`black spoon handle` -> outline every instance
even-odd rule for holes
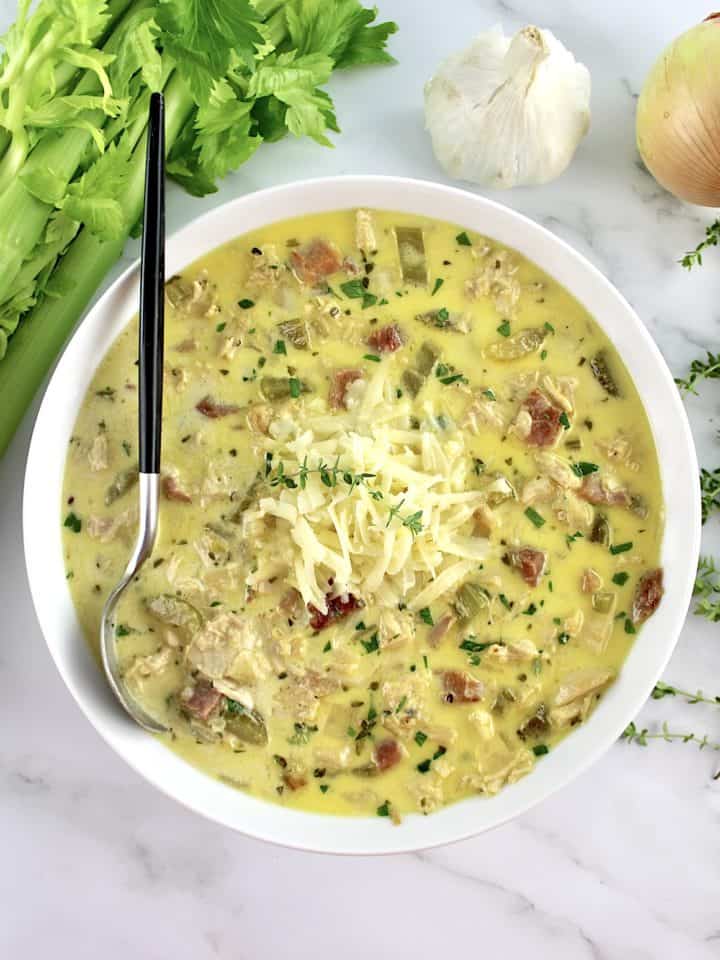
[[[150,103],[147,142],[145,192],[142,241],[139,340],[139,469],[141,473],[159,473],[160,467],[163,383],[164,329],[164,253],[165,231],[164,180],[165,156],[164,101],[162,94],[152,93]]]

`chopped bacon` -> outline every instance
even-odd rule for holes
[[[402,758],[402,751],[397,741],[388,737],[375,745],[374,758],[376,766],[379,772],[384,772],[398,764]]]
[[[664,592],[662,567],[645,573],[638,582],[632,606],[632,622],[637,625],[644,622],[656,611]]]
[[[190,495],[183,490],[178,484],[177,478],[171,474],[163,475],[162,484],[163,493],[166,499],[173,501],[185,503],[192,503],[192,499]]]
[[[369,336],[367,341],[369,346],[380,352],[393,352],[401,348],[404,344],[404,340],[399,328],[396,324],[391,324],[374,331]]]
[[[464,672],[452,670],[443,672],[442,676],[446,703],[459,703],[476,702],[481,699],[484,689],[483,683]]]
[[[293,791],[300,789],[306,785],[307,781],[305,777],[299,774],[290,772],[285,772],[282,777],[283,781],[288,788]]]
[[[212,684],[209,680],[202,678],[196,681],[189,696],[182,698],[182,704],[185,711],[200,720],[206,721],[219,704],[223,696]]]
[[[525,399],[521,408],[527,411],[531,418],[532,424],[527,438],[528,445],[541,447],[554,445],[564,426],[560,420],[563,410],[551,403],[540,390],[534,389]]]
[[[597,472],[586,476],[578,493],[581,498],[594,505],[608,505],[628,507],[632,504],[632,498],[628,491],[622,488],[614,488],[607,485]]]
[[[546,552],[530,547],[511,548],[503,558],[511,567],[517,570],[528,585],[532,587],[537,586],[544,572],[547,559]]]
[[[362,371],[355,369],[342,369],[334,372],[332,379],[328,397],[329,406],[335,409],[346,408],[346,393],[349,385],[357,380],[362,378]]]
[[[342,258],[334,246],[320,239],[316,239],[301,250],[293,250],[291,254],[292,265],[298,275],[303,282],[313,285],[340,270],[342,266]]]
[[[196,406],[196,410],[208,418],[213,419],[217,419],[239,412],[240,408],[236,405],[219,403],[215,402],[210,396],[205,396]]]
[[[313,630],[322,630],[337,620],[342,619],[362,607],[362,603],[352,594],[343,595],[326,596],[327,613],[322,613],[312,604],[308,604],[308,609],[310,613],[310,625]]]

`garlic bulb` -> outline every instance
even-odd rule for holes
[[[589,126],[590,73],[549,31],[527,25],[510,40],[499,27],[478,35],[467,49],[446,59],[425,86],[425,117],[436,157],[449,175],[489,186],[505,188],[517,185],[545,183],[557,177],[566,169]]]

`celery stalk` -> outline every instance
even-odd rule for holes
[[[146,139],[144,134],[133,153],[131,173],[126,192],[127,226],[125,235],[112,242],[102,242],[94,235],[83,228],[54,271],[51,287],[63,294],[54,297],[51,292],[24,319],[9,341],[7,354],[0,366],[0,395],[3,399],[3,413],[0,419],[0,456],[4,452],[36,392],[104,277],[121,255],[129,232],[141,215],[143,203]],[[168,150],[177,137],[193,106],[193,101],[179,76],[173,74],[166,89],[166,141]]]

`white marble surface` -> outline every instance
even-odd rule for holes
[[[586,775],[527,815],[484,837],[431,852],[383,859],[341,859],[284,851],[232,834],[196,817],[151,789],[110,752],[80,715],[46,653],[31,607],[22,561],[20,514],[23,467],[34,413],[29,415],[0,467],[0,559],[1,579],[0,679],[0,956],[165,959],[246,958],[474,955],[609,960],[705,960],[720,956],[720,782],[712,782],[720,756],[678,744],[654,743],[645,750],[619,743]],[[402,23],[393,44],[400,66],[344,75],[331,83],[343,132],[332,152],[302,141],[266,147],[215,195],[198,202],[170,192],[170,228],[231,197],[270,184],[324,173],[377,172],[441,179],[422,128],[421,87],[432,67],[476,31],[500,21],[509,29],[532,21],[551,28],[589,66],[593,79],[593,126],[570,171],[552,186],[503,194],[500,199],[544,223],[598,264],[634,304],[677,374],[701,348],[720,343],[720,252],[690,276],[675,264],[676,257],[699,240],[711,212],[688,207],[667,196],[638,165],[633,136],[634,97],[652,60],[671,37],[709,13],[703,0],[641,2],[568,0],[377,0],[384,15]],[[665,680],[720,695],[720,629],[690,616]],[[707,732],[720,740],[719,710],[665,699],[644,708],[641,723]],[[718,390],[707,390],[689,405],[702,462],[717,465]],[[705,548],[720,553],[717,521],[706,533]],[[0,20],[9,21],[12,4],[0,2]]]

